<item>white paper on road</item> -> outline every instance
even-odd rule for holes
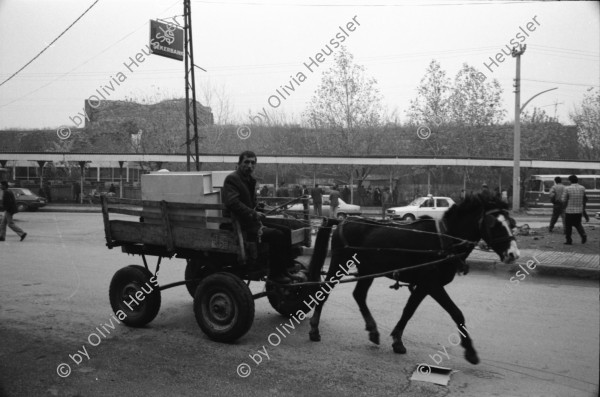
[[[449,382],[452,369],[444,367],[435,366],[422,363],[423,364],[418,364],[410,380],[423,381],[437,384],[447,386]]]

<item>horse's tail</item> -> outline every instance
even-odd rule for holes
[[[328,217],[324,224],[318,230],[312,255],[309,267],[309,281],[320,281],[321,272],[327,256],[329,241],[332,230],[332,226],[337,225],[339,221]]]

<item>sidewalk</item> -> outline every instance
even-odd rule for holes
[[[43,207],[38,210],[40,212],[61,212],[84,213],[101,213],[101,208],[100,204],[92,204],[62,203],[50,203]]]

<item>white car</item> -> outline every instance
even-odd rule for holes
[[[361,207],[358,205],[349,204],[345,202],[339,197],[339,205],[337,213],[337,219],[343,219],[350,215],[357,216],[361,215]],[[330,206],[329,195],[322,195],[322,215],[326,217],[330,216]],[[285,211],[290,212],[303,212],[303,205],[300,203],[291,206]],[[310,215],[314,215],[314,209],[312,197],[309,201]]]
[[[387,209],[386,212],[387,217],[396,220],[405,220],[412,221],[421,216],[426,215],[430,216],[435,219],[441,219],[446,210],[456,203],[450,197],[436,197],[430,196],[428,197],[420,197],[416,199],[408,205],[403,207],[395,207]]]

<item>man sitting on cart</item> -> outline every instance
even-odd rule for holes
[[[269,243],[270,262],[269,279],[278,283],[287,283],[291,281],[287,273],[287,268],[293,266],[293,259],[291,255],[291,241],[283,230],[270,227],[263,227],[262,222],[266,215],[256,210],[256,180],[252,175],[255,169],[257,161],[256,153],[250,151],[244,151],[239,155],[237,170],[226,177],[222,191],[222,200],[227,209],[223,214],[227,216],[232,212],[239,221],[241,227],[246,233],[248,240],[257,241],[260,230],[262,226],[261,241]]]

